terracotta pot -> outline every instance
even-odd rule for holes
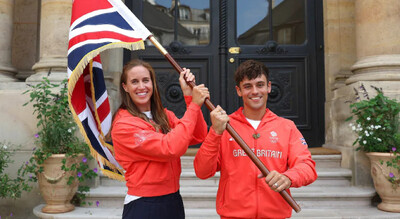
[[[60,169],[62,165],[62,161],[65,157],[65,154],[54,154],[45,160],[43,165],[44,171],[38,174],[38,178],[39,186],[41,194],[47,204],[42,208],[42,212],[47,213],[60,213],[72,211],[75,207],[70,202],[77,190],[79,183],[77,179],[70,185],[67,184],[68,180],[67,179],[71,176],[76,176],[76,171],[70,171],[66,172]],[[75,158],[68,158],[66,164],[68,167],[74,162],[79,162],[83,158],[83,154]]]
[[[384,153],[372,152],[365,154],[370,158],[371,164],[371,173],[374,183],[375,189],[383,201],[378,205],[378,209],[385,211],[394,212],[400,212],[400,187],[394,188],[392,183],[388,181],[388,177],[390,172],[395,173],[398,171],[392,167],[387,167],[386,162],[391,160],[395,157],[389,153]],[[383,164],[380,163],[383,161]]]

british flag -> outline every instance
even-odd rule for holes
[[[144,48],[143,40],[147,39],[151,34],[144,26],[124,4],[121,0],[73,0],[71,23],[69,35],[68,58],[68,92],[71,111],[86,141],[90,147],[92,154],[98,162],[103,174],[115,179],[123,180],[123,170],[115,159],[112,145],[106,142],[105,136],[110,129],[112,117],[100,59],[100,52],[110,48],[126,48],[131,50],[142,49]]]

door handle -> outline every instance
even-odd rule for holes
[[[230,47],[228,51],[229,51],[230,54],[239,54],[241,52],[240,47]]]

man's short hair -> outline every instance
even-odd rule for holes
[[[237,86],[239,87],[241,81],[243,81],[246,77],[250,80],[254,79],[258,77],[262,74],[264,74],[267,80],[268,83],[269,79],[269,71],[267,67],[262,63],[258,61],[252,60],[247,60],[239,65],[239,66],[235,72],[234,77]]]

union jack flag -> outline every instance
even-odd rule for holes
[[[115,159],[114,154],[113,146],[105,141],[105,136],[110,130],[112,117],[100,59],[100,52],[110,48],[126,48],[131,50],[144,49],[143,40],[152,35],[124,4],[121,0],[73,0],[71,23],[69,35],[68,58],[68,91],[70,107],[75,120],[80,128],[80,130],[89,146],[92,154],[98,162],[103,174],[114,179],[124,180],[124,174],[123,170]]]

